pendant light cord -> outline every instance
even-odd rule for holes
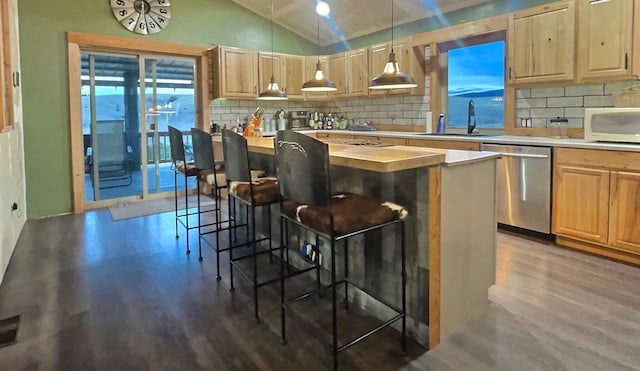
[[[320,63],[319,52],[319,23],[320,17],[321,16],[317,15],[317,63]]]
[[[391,8],[392,21],[391,26],[391,51],[393,54],[394,40],[394,0],[392,0],[391,3],[392,3]]]
[[[273,11],[274,9],[273,4],[273,0],[271,2],[271,37],[272,51],[271,55],[272,59],[272,74],[271,78],[273,82],[274,76],[274,40],[273,21]]]

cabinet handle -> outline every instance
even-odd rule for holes
[[[628,69],[628,53],[625,53],[625,70]]]
[[[509,67],[509,74],[508,72],[509,80],[513,79],[512,78],[512,67]]]

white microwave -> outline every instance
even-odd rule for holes
[[[640,107],[631,107],[627,108],[585,108],[584,136],[587,141],[633,142],[640,143]]]

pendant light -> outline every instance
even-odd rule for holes
[[[274,78],[274,67],[275,63],[274,56],[274,43],[273,20],[273,0],[271,2],[271,54],[272,72],[270,80],[266,90],[260,93],[257,99],[260,100],[287,100],[288,98],[285,92],[280,89]]]
[[[391,51],[389,55],[389,59],[385,66],[384,71],[379,75],[373,78],[369,87],[370,90],[393,89],[400,89],[417,87],[417,83],[415,82],[414,78],[407,74],[400,72],[398,63],[393,49],[394,31],[394,1],[392,0],[391,3],[391,16],[392,20],[391,27]]]
[[[315,72],[314,77],[303,84],[300,90],[306,92],[326,92],[337,91],[337,87],[333,81],[329,80],[325,77],[321,67],[319,51],[319,14],[317,17],[317,58],[318,58]]]

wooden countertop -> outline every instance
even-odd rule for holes
[[[386,147],[368,146],[360,146],[343,144],[329,143],[329,149],[330,161],[332,165],[336,165],[380,172],[390,172],[442,164],[445,162],[447,156],[445,152],[441,151],[432,151],[429,149],[405,146],[390,146]],[[273,155],[274,151],[274,138],[247,138],[248,142],[248,148],[250,152]],[[221,141],[221,137],[213,137],[213,141]]]

